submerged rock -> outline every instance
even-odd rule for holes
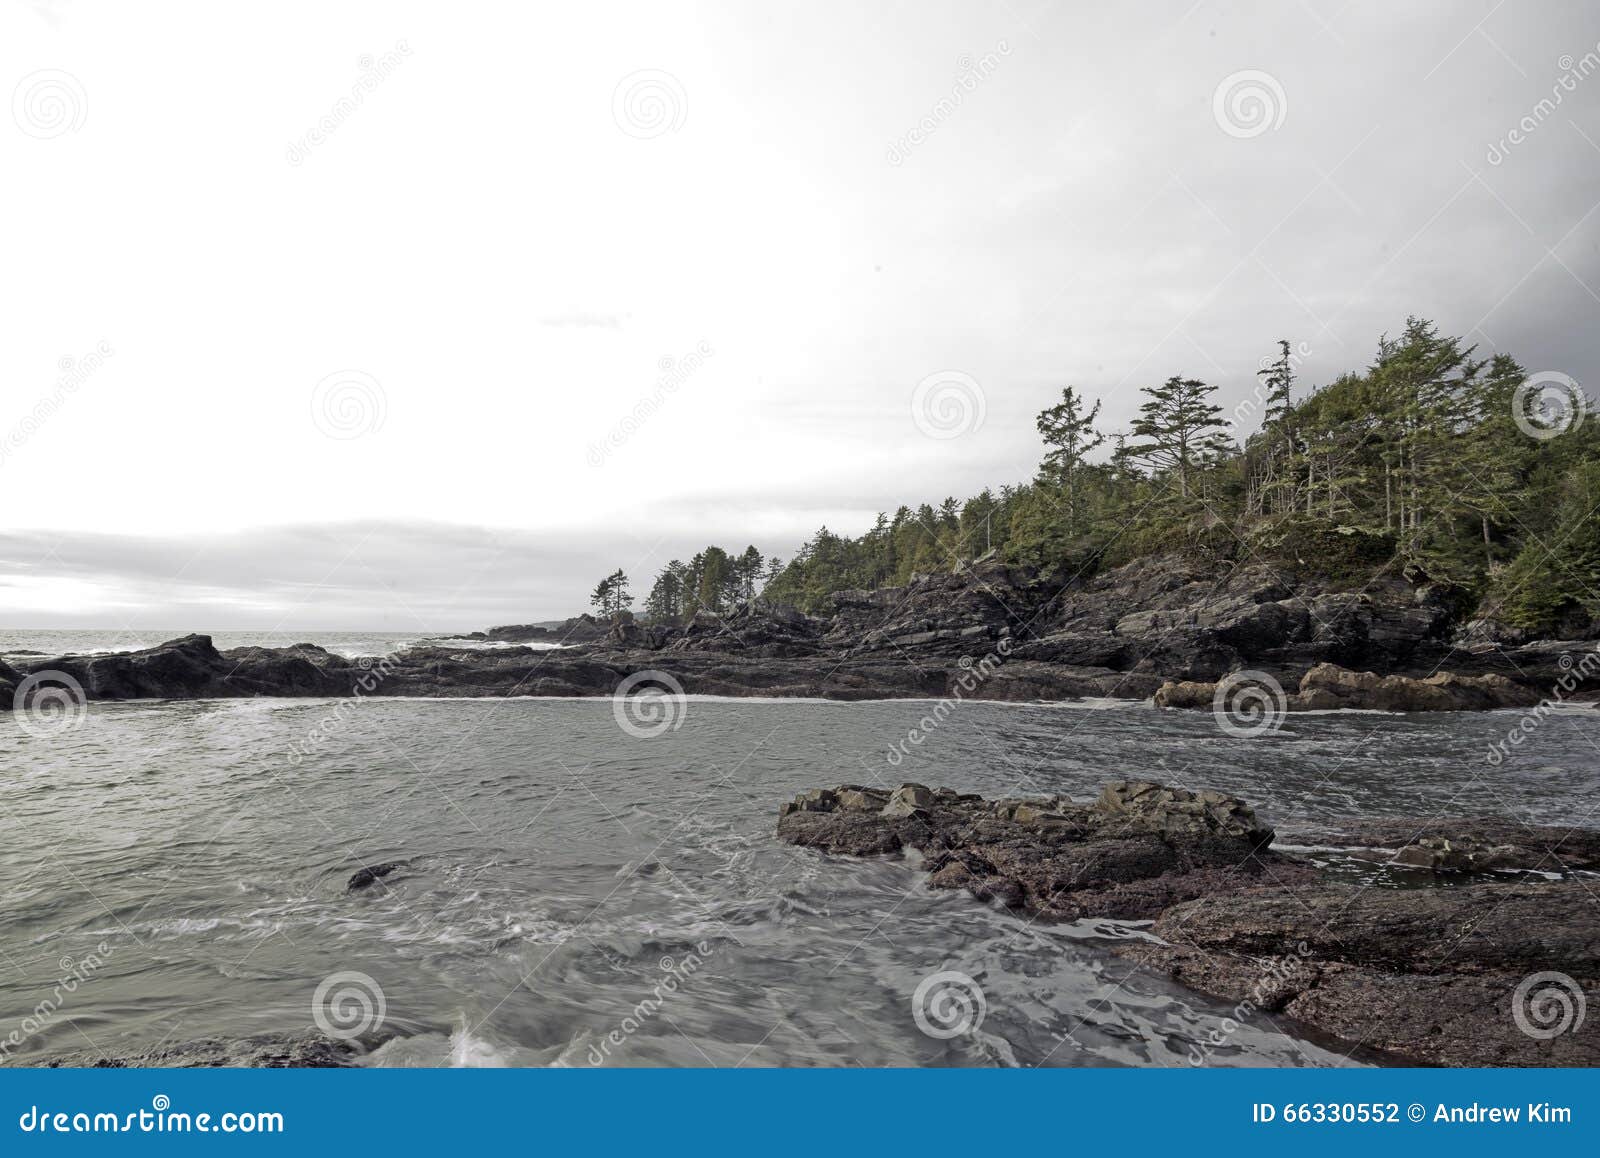
[[[363,867],[351,876],[347,882],[346,891],[353,892],[366,888],[402,867],[406,862],[386,862],[375,865]]]

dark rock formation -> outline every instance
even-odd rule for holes
[[[404,862],[386,862],[361,868],[350,877],[346,886],[346,892],[361,891],[404,866]]]
[[[1600,1065],[1600,1025],[1590,1016],[1542,1039],[1522,1027],[1554,1029],[1543,1020],[1559,1016],[1559,1003],[1539,1014],[1537,990],[1546,987],[1544,999],[1592,1005],[1600,995],[1600,938],[1590,886],[1578,879],[1527,884],[1478,884],[1449,890],[1340,887],[1268,888],[1179,904],[1164,912],[1152,929],[1166,944],[1126,944],[1117,951],[1206,993],[1252,1006],[1272,1017],[1288,1017],[1408,1061],[1452,1065]],[[1562,976],[1538,982],[1519,996],[1519,985],[1545,971]],[[1266,963],[1286,961],[1294,967],[1269,969]]]
[[[604,638],[613,625],[611,620],[598,620],[585,612],[554,626],[536,624],[495,626],[482,633],[474,633],[475,637],[492,642],[570,644],[591,643]]]
[[[903,588],[835,593],[833,614],[823,619],[759,599],[724,614],[702,613],[686,625],[651,625],[578,616],[561,625],[505,625],[481,634],[490,641],[562,644],[562,649],[461,647],[442,640],[386,658],[372,670],[310,644],[216,652],[206,636],[191,636],[138,652],[109,656],[12,659],[17,674],[55,668],[81,682],[89,699],[262,695],[346,695],[359,685],[363,694],[453,696],[610,695],[626,676],[645,670],[663,671],[690,693],[834,698],[941,697],[1019,701],[1093,697],[1148,698],[1161,688],[1163,704],[1209,707],[1212,685],[1231,671],[1259,669],[1298,692],[1287,706],[1423,710],[1528,705],[1558,689],[1566,700],[1600,696],[1600,658],[1592,642],[1487,638],[1483,630],[1452,633],[1451,605],[1435,589],[1384,575],[1354,593],[1255,563],[1239,566],[1205,564],[1174,555],[1149,558],[1080,582],[1045,579],[1031,569],[982,560],[951,574],[914,576]],[[0,670],[0,692],[13,680]]]
[[[383,1042],[379,1037],[362,1040],[337,1040],[317,1035],[263,1035],[239,1039],[202,1039],[121,1055],[81,1052],[54,1057],[39,1064],[52,1068],[117,1068],[128,1067],[183,1068],[239,1067],[266,1068],[348,1067],[356,1065],[362,1057]]]
[[[1581,879],[1515,880],[1485,870],[1520,867],[1565,873],[1597,863],[1600,833],[1544,829],[1484,818],[1442,822],[1372,821],[1295,837],[1349,847],[1400,847],[1394,863],[1459,875],[1466,887],[1406,888],[1341,884],[1307,862],[1271,849],[1273,834],[1242,801],[1222,793],[1186,791],[1147,782],[1116,782],[1091,804],[1057,798],[993,801],[910,783],[889,791],[859,786],[812,790],[781,807],[777,835],[791,843],[835,854],[876,855],[914,848],[922,853],[930,887],[953,888],[1051,920],[1089,917],[1154,920],[1154,939],[1120,938],[1111,950],[1208,993],[1240,1004],[1241,1016],[1289,1017],[1351,1043],[1413,1062],[1524,1065],[1600,1064],[1600,1024],[1573,1020],[1570,1033],[1532,1035],[1521,1027],[1560,1012],[1559,994],[1514,1018],[1512,1000],[1528,1003],[1526,978],[1552,972],[1572,1004],[1600,995],[1600,929],[1590,885]]]
[[[1207,895],[1229,878],[1254,879],[1265,873],[1294,876],[1300,867],[1267,849],[1273,835],[1240,800],[1217,793],[1192,793],[1147,782],[1112,783],[1092,805],[1064,799],[991,801],[911,784],[887,793],[854,785],[810,792],[783,806],[777,832],[788,842],[833,853],[876,855],[913,847],[925,854],[930,887],[967,889],[976,895],[1055,920],[1100,915],[1149,918],[1179,899]]]
[[[1333,825],[1303,825],[1279,831],[1279,842],[1320,849],[1375,850],[1393,856],[1395,863],[1446,870],[1475,871],[1502,869],[1541,872],[1600,871],[1600,831],[1584,828],[1546,828],[1493,816],[1461,816],[1420,819],[1356,819]]]
[[[1351,671],[1330,663],[1319,663],[1301,678],[1298,691],[1275,699],[1282,711],[1345,709],[1396,711],[1450,711],[1526,707],[1536,705],[1542,697],[1535,691],[1495,673],[1469,676],[1444,671],[1424,678]],[[1183,681],[1165,683],[1154,695],[1155,706],[1210,710],[1216,705],[1218,688],[1223,685],[1216,682]]]

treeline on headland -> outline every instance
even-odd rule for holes
[[[854,538],[821,528],[786,565],[750,547],[740,556],[710,546],[687,564],[673,560],[656,579],[641,611],[647,621],[682,622],[701,610],[721,612],[757,594],[814,613],[830,612],[832,591],[901,585],[917,572],[948,571],[981,556],[1031,565],[1064,579],[1179,549],[1225,560],[1254,558],[1356,585],[1388,568],[1450,591],[1462,610],[1523,628],[1552,632],[1565,620],[1600,616],[1600,438],[1584,418],[1582,391],[1564,374],[1529,375],[1507,353],[1488,354],[1413,317],[1398,337],[1382,337],[1371,365],[1306,390],[1297,379],[1300,356],[1286,340],[1263,363],[1254,392],[1225,415],[1212,385],[1180,375],[1143,388],[1140,412],[1125,432],[1099,428],[1100,405],[1070,385],[1036,420],[1046,451],[1032,481],[879,515],[872,529]]]

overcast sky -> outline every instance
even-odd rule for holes
[[[879,510],[1027,479],[1040,452],[1031,419],[1068,382],[1103,400],[1107,428],[1127,422],[1142,386],[1181,372],[1217,383],[1228,406],[1247,396],[1276,338],[1302,343],[1304,382],[1367,363],[1379,334],[1417,312],[1527,365],[1592,383],[1600,366],[1600,10],[1591,3],[911,3],[453,5],[277,3],[249,17],[236,5],[0,0],[0,84],[13,98],[0,130],[5,196],[0,363],[0,625],[458,629],[576,613],[597,576],[622,565],[641,596],[659,565],[709,542],[788,556],[819,524],[859,533]]]

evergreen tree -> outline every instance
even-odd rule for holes
[[[1151,463],[1155,468],[1177,474],[1180,496],[1189,498],[1191,482],[1198,468],[1211,463],[1227,451],[1227,442],[1222,430],[1222,409],[1211,401],[1216,389],[1199,380],[1175,375],[1159,386],[1143,388],[1147,398],[1132,426],[1132,437],[1142,440],[1124,448],[1123,453],[1130,458]]]
[[[1037,429],[1048,449],[1040,469],[1062,483],[1065,494],[1066,510],[1069,526],[1077,521],[1077,511],[1075,480],[1087,455],[1105,442],[1105,436],[1097,432],[1094,426],[1102,407],[1099,399],[1085,411],[1082,396],[1070,385],[1063,388],[1061,402],[1040,412],[1036,420]]]

